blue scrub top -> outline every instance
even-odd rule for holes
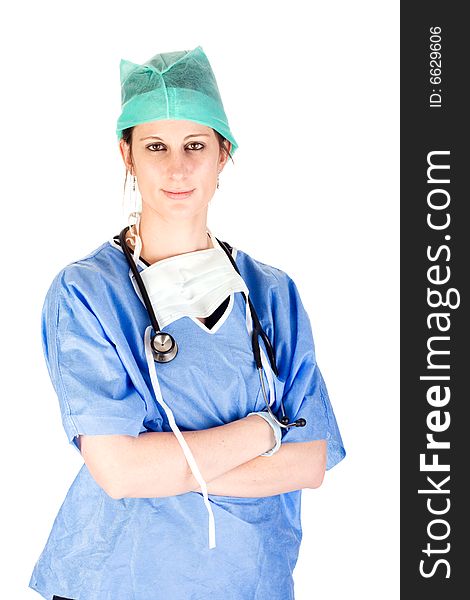
[[[265,497],[248,498],[208,494],[216,523],[217,548],[207,548],[207,513],[200,491],[170,497],[113,499],[96,483],[84,463],[75,478],[56,517],[49,536],[32,572],[29,586],[48,600],[55,595],[81,600],[223,600],[285,600],[294,599],[293,570],[297,561],[302,534],[300,518],[301,490]],[[126,259],[118,243],[112,238],[89,255],[64,267],[55,277],[46,296],[42,314],[42,340],[47,366],[59,401],[64,429],[72,446],[78,451],[78,434],[125,434],[135,436],[144,431],[171,431],[165,412],[155,399],[145,357],[143,334],[149,323],[148,315],[132,284]],[[155,365],[163,399],[171,408],[180,431],[205,429],[225,424],[266,408],[246,326],[246,304],[242,292],[232,293],[226,310],[212,329],[192,317],[183,317],[164,328],[179,344],[178,356],[169,363]],[[291,422],[301,416],[307,420],[306,427],[284,429],[282,443],[327,439],[327,470],[344,458],[345,452],[327,389],[316,360],[310,322],[293,280],[284,272],[233,248],[232,254],[246,284],[261,323],[274,348],[279,376],[273,374],[276,398],[272,408],[280,419],[280,397]],[[139,270],[147,267],[140,259]]]

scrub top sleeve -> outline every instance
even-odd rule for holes
[[[82,434],[124,434],[134,436],[145,430],[143,423],[146,413],[146,403],[134,387],[121,361],[115,346],[105,333],[102,326],[83,295],[71,285],[65,284],[60,273],[54,280],[47,294],[42,311],[42,336],[43,350],[51,380],[58,397],[63,425],[69,441],[79,451],[77,435]]]
[[[327,470],[333,467],[345,457],[345,450],[324,379],[316,360],[315,349],[310,320],[301,300],[297,287],[291,278],[287,276],[287,299],[281,291],[279,300],[281,304],[276,310],[278,337],[284,341],[277,344],[280,352],[277,358],[281,378],[285,380],[282,398],[289,423],[303,417],[306,421],[305,427],[291,427],[283,432],[282,443],[304,442],[327,439]]]

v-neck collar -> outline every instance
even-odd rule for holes
[[[223,324],[229,317],[233,309],[234,303],[234,292],[232,292],[229,297],[228,303],[221,315],[211,328],[207,327],[207,325],[201,322],[198,318],[194,317],[187,317],[189,318],[204,331],[210,334],[213,334],[217,332]],[[209,317],[206,317],[206,319],[212,319],[213,315],[217,313],[221,307],[227,302],[227,297],[215,310]]]

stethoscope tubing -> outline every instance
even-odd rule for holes
[[[262,328],[256,311],[249,297],[243,292],[242,292],[249,307],[253,323],[252,342],[252,347],[255,361],[259,374],[263,395],[268,411],[274,420],[283,428],[288,428],[293,426],[300,427],[305,426],[306,420],[301,418],[290,424],[286,415],[282,398],[280,402],[281,405],[282,417],[279,421],[272,411],[268,401],[263,378],[263,368],[259,343],[259,336],[263,338],[271,367],[277,378],[278,372],[275,360],[275,353],[268,337]],[[162,333],[145,286],[126,241],[126,233],[130,228],[127,226],[122,229],[119,236],[120,244],[140,292],[151,322],[155,335]],[[216,239],[227,255],[231,263],[239,275],[241,276],[240,272],[231,254],[225,243],[217,238]],[[164,334],[170,338],[176,346],[176,343],[170,334]]]

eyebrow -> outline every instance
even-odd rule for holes
[[[184,140],[185,140],[192,137],[196,137],[205,136],[209,137],[211,135],[207,133],[199,133],[197,134],[191,134],[185,137]],[[161,141],[165,141],[163,139],[157,136],[153,135],[152,136],[148,136],[140,139],[140,141],[143,141],[147,139],[156,139]]]

